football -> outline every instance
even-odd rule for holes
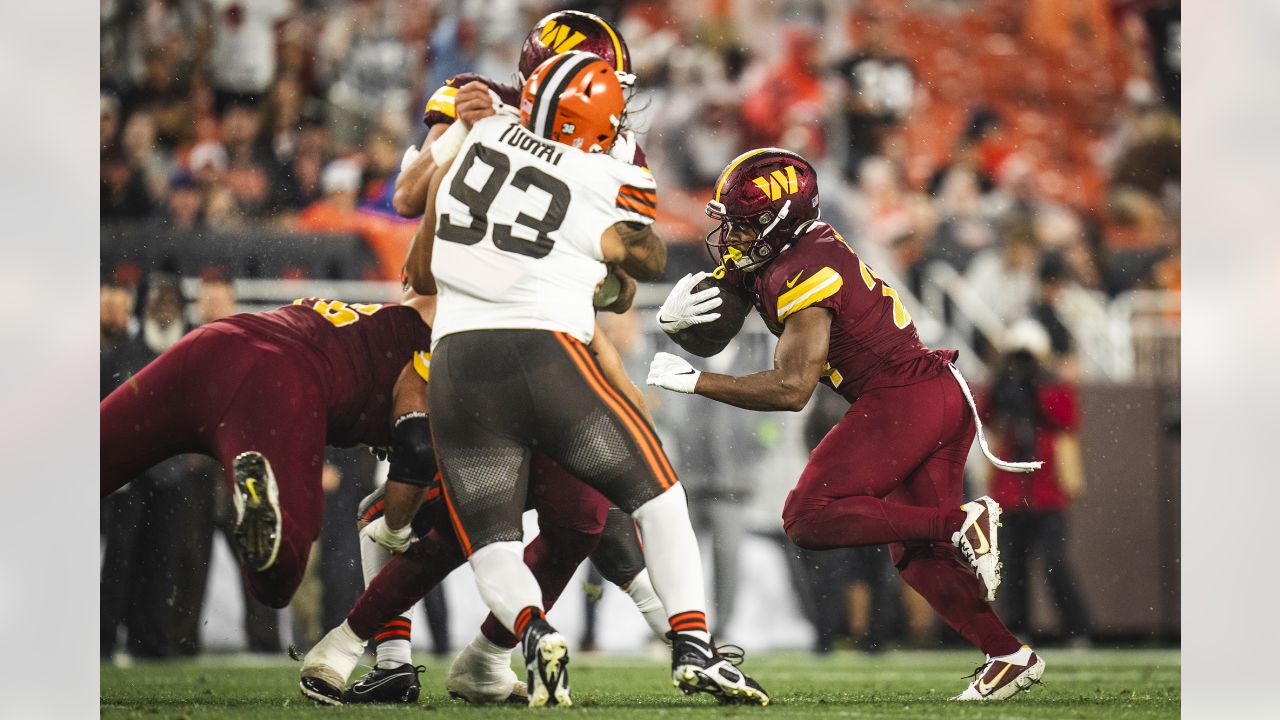
[[[711,312],[718,312],[721,316],[712,322],[695,325],[669,335],[683,350],[700,357],[711,357],[721,352],[739,332],[753,306],[750,295],[741,289],[725,281],[707,277],[694,286],[691,293],[696,293],[714,286],[719,287],[722,304]]]

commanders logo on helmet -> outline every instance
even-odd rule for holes
[[[586,52],[570,51],[547,59],[533,71],[523,88],[520,103],[521,124],[536,135],[588,152],[608,152],[616,138],[625,103],[622,88],[614,70],[598,56]]]
[[[779,148],[768,147],[747,151],[729,163],[718,178],[712,199],[706,206],[707,214],[721,223],[707,235],[706,244],[713,259],[727,269],[754,271],[775,257],[789,243],[819,217],[817,177],[813,166],[798,154]],[[730,236],[735,228],[740,231],[732,244]],[[743,235],[755,238],[745,242]]]
[[[551,57],[570,51],[588,52],[597,55],[615,71],[623,87],[629,87],[634,83],[629,52],[620,34],[605,20],[591,13],[569,10],[549,14],[539,21],[525,39],[519,63],[519,79],[522,84],[531,77],[535,69]]]

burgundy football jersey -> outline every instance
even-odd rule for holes
[[[452,123],[456,118],[455,98],[459,88],[473,81],[482,82],[497,94],[502,102],[514,108],[518,108],[522,88],[511,85],[497,82],[489,78],[473,73],[463,73],[450,78],[431,96],[424,110],[423,121],[428,129],[439,123]],[[641,167],[647,167],[647,158],[637,142],[631,164]]]
[[[808,307],[825,307],[834,313],[827,363],[823,370],[823,380],[851,402],[866,390],[912,384],[935,375],[957,356],[956,350],[930,351],[919,338],[908,311],[895,292],[876,275],[828,224],[817,223],[759,272],[743,274],[743,281],[754,294],[756,308],[770,331],[779,336],[788,317]]]
[[[429,365],[430,329],[415,309],[394,304],[350,304],[340,301],[306,298],[274,311],[234,315],[222,321],[223,327],[232,326],[242,330],[248,342],[267,343],[308,364],[314,370],[327,404],[327,444],[342,447],[358,445],[389,446],[393,388],[404,366],[411,361],[425,378]]]

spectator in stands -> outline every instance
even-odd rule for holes
[[[221,115],[222,144],[225,149],[226,161],[225,184],[238,207],[250,215],[261,215],[273,209],[272,189],[278,185],[275,181],[275,158],[261,131],[261,111],[256,107],[233,101]]]
[[[975,255],[993,246],[996,241],[995,228],[984,207],[980,177],[975,167],[966,162],[952,164],[942,176],[936,192],[936,207],[940,219],[934,239],[932,256],[948,263],[963,273]]]
[[[159,47],[150,47],[144,51],[144,71],[139,82],[127,86],[120,96],[123,117],[127,120],[134,112],[147,111],[154,117],[158,144],[170,149],[175,148],[194,136],[195,124],[195,113],[190,75],[177,65],[175,54]]]
[[[974,257],[964,275],[971,288],[1006,325],[1027,316],[1038,291],[1038,271],[1040,263],[1040,249],[1032,227],[1028,224],[1021,223],[1009,228],[1002,244],[983,251]]]
[[[216,112],[220,115],[233,103],[244,103],[255,107],[267,92],[276,75],[278,31],[280,26],[293,12],[294,0],[207,0],[202,42],[208,47],[207,64],[209,79],[214,91]]]
[[[820,40],[811,28],[792,25],[784,31],[784,57],[780,63],[766,70],[759,83],[743,100],[741,114],[748,147],[782,146],[806,156],[819,157],[824,153],[823,119],[826,113],[827,102],[819,71]]]
[[[114,95],[104,92],[100,96],[100,152],[104,151],[115,143],[120,130],[120,102]]]
[[[199,185],[192,174],[182,170],[176,170],[170,178],[166,203],[166,214],[164,220],[172,229],[185,231],[194,230],[203,224],[204,199]]]
[[[1082,458],[1077,434],[1079,426],[1078,401],[1074,387],[1057,379],[1044,365],[1053,355],[1049,333],[1034,320],[1026,319],[1011,325],[1003,340],[1002,354],[992,387],[982,405],[983,422],[989,425],[1002,457],[1014,460],[1042,459],[1046,465],[1036,473],[1022,474],[995,471],[989,493],[1004,509],[1002,532],[1004,583],[1001,594],[1006,606],[1003,615],[1011,631],[1024,636],[1029,630],[1030,584],[1031,561],[1038,558],[1043,564],[1045,579],[1059,613],[1059,635],[1087,642],[1091,630],[1088,614],[1066,553],[1069,508],[1084,489]]]
[[[885,23],[873,18],[866,31],[866,39],[857,50],[836,63],[835,72],[840,81],[841,99],[839,112],[844,122],[847,146],[842,162],[845,175],[851,182],[857,182],[862,161],[869,157],[882,154],[886,137],[907,116],[915,102],[916,80],[911,64],[894,48]]]
[[[148,216],[152,209],[152,203],[143,176],[130,163],[122,148],[113,145],[101,154],[100,213],[103,219],[139,220]]]
[[[912,220],[908,207],[900,168],[891,161],[881,156],[874,156],[863,160],[856,191],[849,198],[849,213],[858,239],[854,246],[872,267],[882,267],[891,265],[892,243],[912,231]]]

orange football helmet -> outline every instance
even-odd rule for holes
[[[623,91],[614,69],[597,55],[576,51],[571,51],[549,58],[537,67],[525,83],[521,94],[520,109],[521,124],[535,134],[589,152],[608,152],[616,138],[625,103]]]

